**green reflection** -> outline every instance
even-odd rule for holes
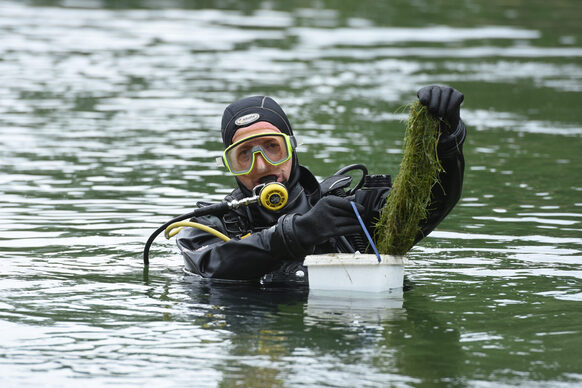
[[[170,385],[329,386],[580,386],[582,277],[580,273],[582,169],[579,93],[582,88],[580,2],[560,0],[394,1],[55,1],[2,2],[0,16],[0,78],[4,87],[0,90],[0,320],[3,332],[3,379],[13,386],[82,383],[121,385]],[[234,185],[233,179],[214,167],[213,158],[222,148],[218,130],[221,111],[232,100],[250,94],[271,94],[286,107],[296,133],[307,140],[299,151],[300,161],[322,178],[351,163],[366,163],[371,173],[397,173],[405,124],[395,112],[415,98],[417,88],[431,82],[452,84],[466,94],[462,113],[469,129],[465,152],[467,167],[462,201],[432,235],[410,253],[412,264],[405,270],[412,286],[397,304],[378,309],[338,296],[336,305],[315,300],[304,290],[263,290],[214,286],[182,280],[182,261],[173,245],[158,241],[150,269],[141,270],[141,250],[149,232],[172,216],[184,213],[201,200],[219,201]],[[472,38],[429,40],[436,26],[456,34],[473,33]],[[505,30],[501,37],[481,36],[488,26]],[[366,38],[358,42],[335,37],[362,33]],[[401,32],[412,33],[412,38],[391,40]],[[516,30],[530,37],[514,38]]]

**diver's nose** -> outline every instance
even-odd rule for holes
[[[268,168],[268,164],[266,160],[264,158],[261,153],[257,153],[255,159],[255,167],[256,171],[263,171],[267,169]]]

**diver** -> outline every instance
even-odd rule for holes
[[[177,235],[177,244],[185,260],[185,270],[204,278],[259,281],[264,284],[287,283],[307,283],[307,268],[302,265],[305,256],[311,254],[337,252],[366,252],[369,248],[350,201],[354,202],[371,234],[391,187],[390,175],[368,175],[365,166],[359,165],[348,166],[320,183],[306,167],[299,164],[296,149],[298,143],[287,116],[279,104],[268,96],[251,96],[230,104],[223,112],[221,130],[225,150],[221,160],[235,178],[238,187],[226,197],[225,201],[238,200],[252,196],[254,188],[268,182],[282,183],[288,191],[288,200],[283,208],[273,211],[254,204],[227,211],[223,214],[195,217],[192,221],[208,226],[231,238],[224,241],[203,230],[189,227],[183,228]],[[445,171],[438,176],[440,183],[433,186],[427,219],[422,220],[415,244],[432,231],[448,214],[460,198],[463,180],[464,166],[462,147],[467,132],[460,116],[460,106],[464,98],[462,93],[451,87],[432,85],[420,89],[417,94],[422,105],[444,122],[437,149],[438,156]],[[364,177],[354,188],[350,189],[353,177],[346,173],[355,169],[361,169]]]

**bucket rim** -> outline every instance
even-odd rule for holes
[[[384,265],[403,266],[408,262],[405,256],[384,255],[380,255],[382,261],[378,262],[377,256],[374,254],[362,254],[357,252],[355,253],[334,253],[311,255],[306,256],[303,264],[308,267],[311,266],[329,266],[358,265]]]

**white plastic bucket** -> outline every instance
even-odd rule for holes
[[[313,290],[338,290],[372,292],[388,292],[403,288],[404,268],[406,259],[402,256],[381,255],[381,262],[378,262],[377,256],[372,254],[362,254],[357,253],[335,253],[307,256],[303,264],[308,267],[309,288]]]

